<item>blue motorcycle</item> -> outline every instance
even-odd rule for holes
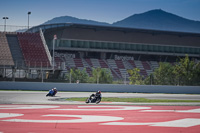
[[[49,89],[49,93],[45,96],[55,96],[57,92],[57,90],[58,89],[54,88],[50,90]]]

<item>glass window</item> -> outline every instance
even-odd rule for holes
[[[96,42],[96,48],[100,49],[101,47],[101,42]]]
[[[60,45],[60,40],[58,39],[56,40],[55,41],[55,47],[59,47]]]
[[[180,53],[184,53],[184,48],[182,47],[180,47]]]
[[[148,46],[147,45],[143,45],[142,51],[143,50],[144,51],[148,51]]]
[[[90,42],[89,45],[90,43],[90,48],[95,48],[95,42]]]
[[[195,54],[200,54],[200,49],[199,48],[195,48]]]
[[[164,52],[168,52],[168,46],[164,46],[163,49]]]
[[[63,45],[60,46],[65,47],[67,46],[67,41],[66,40],[62,40],[59,42]]]
[[[131,50],[132,50],[136,51],[137,49],[137,48],[136,44],[131,44]]]
[[[67,47],[71,47],[71,42],[72,41],[68,40],[65,42],[67,43]]]
[[[179,48],[178,47],[174,47],[174,49],[175,53],[179,53]]]
[[[83,48],[83,41],[78,41],[78,46],[79,48]]]
[[[119,44],[120,51],[121,50],[125,50],[125,44],[121,44],[123,43]]]
[[[185,47],[184,49],[185,53],[189,53],[189,49]]]
[[[141,51],[141,49],[142,49],[140,44],[136,44],[136,49],[137,51]]]
[[[58,42],[57,40],[56,43],[55,47],[62,47],[63,43],[62,39],[61,41]]]
[[[101,44],[103,49],[109,49],[107,47],[107,43],[106,42],[102,42]]]
[[[103,42],[88,41],[74,40],[61,40],[57,39],[55,42],[55,47],[65,47],[82,48],[88,48],[101,49],[118,50],[124,50],[131,51],[129,50],[136,51],[143,51],[160,52],[179,53],[188,54],[200,54],[200,48],[179,47],[173,46],[152,45],[142,44],[121,43]],[[47,41],[48,43],[46,44],[51,44],[51,46],[48,47],[51,49],[52,49],[52,43],[53,41],[51,40]]]
[[[73,42],[73,47],[77,47],[77,41],[75,39]]]
[[[89,42],[88,41],[84,41],[84,48],[89,48]]]
[[[119,44],[117,43],[113,43],[114,47],[114,49],[119,49]]]
[[[125,46],[125,50],[130,50],[131,48],[131,44],[124,44]]]
[[[160,52],[164,52],[164,46],[160,46],[158,47],[159,51]]]
[[[158,46],[153,46],[153,51],[158,51]]]
[[[109,49],[115,49],[113,47],[113,43],[107,43]]]
[[[153,51],[153,48],[155,48],[151,45],[149,45],[148,48],[149,51]]]
[[[174,47],[169,46],[169,52],[174,53],[175,51],[174,52]]]
[[[193,54],[194,54],[194,50],[195,52],[194,48],[190,48],[190,53]]]

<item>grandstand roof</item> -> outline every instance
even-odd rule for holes
[[[154,30],[152,29],[144,29],[132,28],[124,27],[108,26],[92,25],[85,24],[71,23],[58,23],[56,24],[49,24],[41,25],[30,28],[27,32],[39,32],[40,29],[45,30],[59,28],[70,27],[83,28],[87,28],[97,30],[104,30],[119,31],[126,32],[124,33],[133,32],[147,33],[156,34],[167,34],[174,35],[185,36],[189,35],[192,36],[196,36],[200,37],[200,33],[183,32],[171,31]]]

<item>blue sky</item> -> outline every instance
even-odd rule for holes
[[[38,25],[47,21],[55,17],[64,16],[71,16],[79,18],[99,21],[104,22],[112,23],[123,19],[134,14],[142,13],[154,9],[160,9],[177,15],[189,19],[196,20],[200,21],[200,0],[0,0],[0,25],[4,25],[4,21],[2,18],[5,16],[10,18],[7,21],[7,25],[27,26],[28,17],[27,12],[31,10],[30,21],[30,25],[33,26]]]

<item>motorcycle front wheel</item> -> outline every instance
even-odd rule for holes
[[[96,104],[100,103],[101,100],[100,99],[96,101]]]

